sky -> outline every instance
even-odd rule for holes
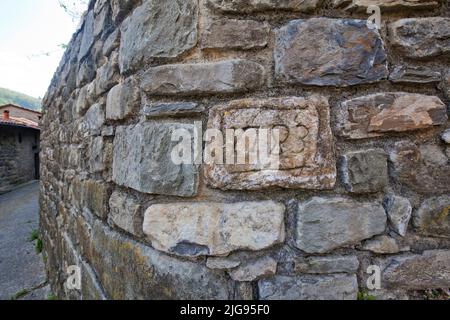
[[[72,35],[76,30],[78,23],[60,7],[58,0],[0,0],[0,87],[17,91],[38,98],[43,97],[58,66],[64,52],[58,45],[62,44],[68,44]],[[46,53],[50,53],[47,57]]]

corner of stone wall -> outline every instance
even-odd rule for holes
[[[450,123],[448,119],[450,96],[449,4],[438,1],[372,1],[381,8],[381,30],[367,26],[366,1],[311,1],[135,0],[91,1],[81,24],[72,39],[44,99],[41,157],[41,226],[49,280],[56,295],[66,299],[354,299],[372,295],[380,299],[416,298],[420,290],[450,287]],[[201,123],[204,130],[265,127],[281,129],[280,169],[269,171],[212,164],[174,164],[169,157],[176,144],[170,137],[175,128],[194,134]],[[81,272],[81,289],[70,290],[66,285],[69,266],[77,266]],[[381,269],[381,289],[367,290],[370,265]]]

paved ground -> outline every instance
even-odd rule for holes
[[[0,195],[0,300],[10,299],[14,297],[22,299],[47,299],[50,292],[46,282],[46,278],[41,254],[36,254],[35,241],[30,241],[33,230],[37,230],[39,225],[38,182],[33,182],[29,184],[6,194]]]

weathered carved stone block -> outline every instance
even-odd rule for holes
[[[398,20],[390,24],[388,28],[391,42],[393,46],[399,49],[406,57],[413,58],[429,58],[439,56],[450,56],[450,18],[432,17],[426,18],[411,18]]]
[[[141,88],[147,93],[153,95],[180,95],[203,94],[213,94],[243,92],[250,91],[263,85],[264,77],[264,68],[260,65],[254,62],[245,60],[229,60],[219,62],[209,63],[189,64],[167,65],[150,68],[142,75]]]
[[[177,165],[171,160],[171,153],[177,143],[171,141],[173,131],[180,129],[188,130],[193,135],[193,125],[170,123],[144,123],[128,127],[122,126],[117,128],[114,143],[113,168],[113,179],[117,184],[131,188],[146,193],[172,195],[188,197],[195,195],[197,191],[198,181],[198,168],[194,165],[189,165],[185,164]]]
[[[429,128],[446,123],[447,119],[446,106],[438,97],[400,92],[394,92],[390,93],[383,93],[373,94],[345,101],[341,104],[341,108],[338,117],[338,125],[340,134],[345,137],[351,139],[360,139],[365,138],[380,137],[393,132],[401,132]]]
[[[156,249],[173,254],[190,256],[207,255],[226,255],[235,250],[261,250],[283,242],[285,237],[284,220],[285,205],[269,201],[261,202],[215,203],[185,203],[159,204],[150,206],[145,213],[143,229],[148,238]]]
[[[275,59],[275,70],[278,77],[289,83],[323,86],[347,86],[375,82],[387,77],[388,73],[386,61],[386,55],[383,42],[379,33],[376,29],[369,29],[365,20],[336,19],[322,18],[313,18],[305,20],[295,20],[278,30],[276,36]]]
[[[384,232],[386,227],[386,214],[381,204],[366,202],[358,202],[344,198],[323,198],[315,197],[310,200],[299,205],[297,217],[296,236],[296,246],[300,249],[308,253],[324,253],[340,247],[356,244],[363,240]]]
[[[221,189],[254,190],[276,186],[286,188],[321,189],[330,189],[334,187],[336,176],[336,167],[334,153],[334,144],[329,122],[329,107],[326,98],[318,96],[308,98],[292,97],[257,100],[253,99],[237,100],[224,105],[216,106],[210,110],[208,128],[220,130],[224,132],[229,129],[237,130],[251,128],[259,128],[278,129],[280,137],[279,170],[265,170],[263,166],[255,165],[248,162],[244,164],[226,164],[220,164],[216,163],[205,165],[205,176],[210,186]]]
[[[202,48],[225,49],[247,49],[260,48],[266,46],[268,42],[268,38],[270,29],[268,24],[266,23],[250,20],[222,19],[209,22],[202,35],[201,46]]]
[[[356,300],[358,291],[358,285],[356,275],[336,274],[338,275],[308,275],[292,277],[278,275],[272,278],[260,280],[258,284],[259,295],[261,300]]]
[[[157,0],[147,0],[140,6],[135,9],[131,15],[124,20],[120,28],[122,36],[121,40],[119,61],[121,73],[124,73],[139,66],[149,62],[153,59],[158,58],[175,58],[195,46],[197,42],[198,1],[192,0],[165,0],[164,6]]]
[[[342,171],[343,181],[347,190],[353,193],[367,193],[383,191],[386,187],[388,183],[388,177],[387,156],[382,149],[370,149],[368,150],[359,151],[346,153],[342,158]]]

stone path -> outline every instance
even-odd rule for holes
[[[35,242],[30,240],[33,230],[38,230],[39,226],[39,205],[38,200],[39,186],[38,182],[33,182],[13,191],[0,196],[0,300],[8,300],[13,298],[20,299],[47,299],[50,293],[46,280],[42,255],[36,253]]]

